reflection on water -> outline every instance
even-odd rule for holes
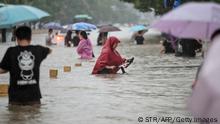
[[[138,123],[136,119],[140,116],[175,116],[186,117],[190,116],[186,109],[187,98],[191,92],[191,85],[197,68],[195,66],[189,67],[185,67],[180,65],[198,65],[201,61],[200,56],[194,59],[182,58],[177,58],[172,55],[159,56],[159,45],[147,45],[139,46],[122,43],[119,47],[119,51],[126,57],[136,57],[134,62],[127,70],[126,68],[127,74],[108,75],[91,75],[91,72],[95,63],[94,61],[88,62],[82,61],[82,67],[75,67],[75,63],[79,62],[78,58],[75,52],[75,48],[52,47],[53,53],[42,63],[40,85],[43,97],[42,101],[43,105],[40,107],[7,107],[8,97],[0,97],[0,124],[40,124],[70,124],[74,123],[85,124],[131,124]],[[48,71],[52,68],[58,69],[58,79],[49,79]],[[72,67],[72,71],[68,73],[63,72],[63,65],[68,65]],[[0,55],[1,59],[8,45],[0,45],[1,50]],[[8,74],[0,76],[0,82],[8,82]],[[95,55],[98,56],[101,48],[95,46],[94,51]],[[38,37],[33,37],[37,40],[44,41]],[[34,42],[38,44],[43,42]]]
[[[36,122],[40,123],[41,122],[39,117],[40,117],[41,112],[40,111],[40,106],[8,106],[8,113],[6,114],[5,115],[7,119],[8,120],[3,123],[8,124],[15,124],[13,123],[20,124],[24,124],[28,122],[28,123],[32,123],[32,122],[36,123]]]

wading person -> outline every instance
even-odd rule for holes
[[[66,34],[64,43],[66,47],[71,47],[72,33],[72,31],[70,30],[68,30],[67,34]]]
[[[102,49],[101,54],[98,58],[94,67],[92,74],[116,74],[117,72],[120,68],[119,66],[126,62],[126,59],[122,58],[120,54],[118,53],[116,49],[118,45],[120,42],[116,37],[111,37],[108,39],[107,40]]]
[[[172,49],[172,44],[165,39],[166,40],[161,41],[160,44],[161,42],[161,47],[160,54],[165,54],[174,53],[175,52],[173,48]]]
[[[85,31],[81,31],[79,35],[80,39],[80,40],[79,44],[77,48],[77,52],[80,56],[80,59],[92,59],[94,55],[93,54],[92,44],[89,38],[88,37],[86,32]]]
[[[53,29],[49,29],[48,31],[48,35],[46,37],[46,45],[49,46],[53,45],[53,42],[52,42],[54,38],[53,31]]]
[[[104,44],[108,36],[108,32],[100,32],[97,39],[97,46],[105,45]]]
[[[211,38],[212,43],[205,58],[200,71],[198,71],[198,80],[196,80],[196,84],[194,84],[194,86],[191,98],[190,97],[189,107],[194,117],[205,119],[203,118],[207,119],[202,121],[205,123],[219,123],[220,117],[220,106],[219,108],[220,100],[219,102],[220,94],[220,89],[219,91],[220,85],[219,81],[220,79],[220,75],[219,77],[220,69],[220,60],[219,56],[220,50],[220,29],[213,33],[213,34]]]
[[[8,92],[9,96],[9,104],[12,105],[31,105],[40,104],[41,94],[39,86],[39,79],[40,73],[39,75],[41,61],[42,62],[44,60],[51,51],[49,48],[44,47],[37,45],[30,45],[31,41],[31,30],[29,27],[25,26],[20,26],[22,27],[17,28],[15,33],[18,45],[13,47],[8,48],[0,64],[0,74],[8,72],[10,73],[10,83]]]
[[[79,33],[81,31],[76,30],[75,32],[75,36],[72,38],[72,42],[74,47],[78,46],[79,42],[80,42]]]
[[[144,36],[143,38],[144,31],[138,31],[137,35],[135,37],[136,43],[137,45],[141,45],[144,44]]]

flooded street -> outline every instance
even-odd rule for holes
[[[132,43],[122,42],[118,49],[123,57],[135,57],[134,63],[126,70],[127,74],[107,75],[91,75],[92,70],[96,60],[87,62],[82,60],[82,67],[75,67],[75,64],[80,62],[76,53],[76,48],[65,48],[61,46],[50,47],[53,51],[42,64],[41,69],[40,86],[43,98],[42,99],[42,106],[38,107],[8,107],[8,97],[0,97],[0,124],[74,124],[138,124],[138,117],[154,116],[191,117],[186,108],[187,100],[191,93],[191,84],[194,79],[197,67],[193,67],[201,63],[201,57],[197,57],[193,59],[185,58],[178,58],[173,55],[167,55],[159,56],[159,45],[154,45],[146,44],[142,46],[133,45]],[[40,35],[38,34],[33,36],[33,44],[44,44],[44,39],[45,35]],[[49,69],[58,69],[58,79],[49,79]],[[8,44],[0,44],[0,59],[2,59],[4,53],[9,46]],[[0,83],[8,82],[9,74],[0,75]],[[96,47],[93,41],[95,56],[98,57],[101,49],[101,47]],[[63,72],[63,66],[72,66],[72,72]],[[191,65],[192,67],[186,67]]]

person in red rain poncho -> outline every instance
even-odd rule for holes
[[[126,61],[126,59],[122,58],[116,49],[118,45],[120,42],[116,37],[109,37],[104,45],[102,49],[101,54],[98,58],[94,67],[92,74],[116,74],[119,69],[121,69],[118,67]]]

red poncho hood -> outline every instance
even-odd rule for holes
[[[92,72],[92,74],[99,74],[97,73],[106,67],[104,66],[118,66],[122,64],[122,63],[126,60],[122,58],[118,52],[113,49],[114,44],[119,43],[121,42],[115,37],[110,37],[105,43],[102,49],[101,54],[98,58],[96,62],[95,66]],[[115,69],[111,71],[111,73],[115,73],[120,69]]]

